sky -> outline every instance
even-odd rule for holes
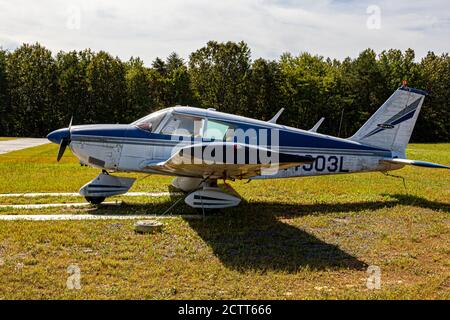
[[[208,40],[225,41],[245,41],[251,49],[253,58],[277,59],[284,51],[296,55],[305,51],[327,57],[342,59],[348,56],[355,57],[363,50],[370,47],[378,52],[391,48],[401,49],[414,48],[418,60],[429,51],[439,53],[450,52],[450,0],[409,1],[308,0],[301,1],[287,0],[100,0],[0,0],[0,48],[12,50],[24,43],[40,43],[55,52],[90,48],[95,51],[104,50],[124,60],[140,56],[148,66],[156,57],[166,57],[173,51],[185,58],[192,52],[204,46]]]

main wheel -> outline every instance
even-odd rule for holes
[[[101,204],[105,199],[105,197],[85,197],[85,198],[88,202],[92,204],[97,205]]]

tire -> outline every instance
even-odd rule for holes
[[[85,198],[88,202],[92,204],[97,205],[101,204],[105,199],[105,197],[85,197]]]

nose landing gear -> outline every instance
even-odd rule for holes
[[[82,187],[79,191],[80,195],[84,196],[87,201],[91,203],[96,205],[100,204],[108,197],[124,194],[130,189],[133,184],[135,180],[134,178],[118,177],[112,176],[104,172],[103,172],[94,179]]]

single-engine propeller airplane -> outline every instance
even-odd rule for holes
[[[390,97],[352,137],[345,139],[317,133],[323,118],[310,130],[303,130],[285,126],[276,122],[283,109],[267,122],[219,112],[214,109],[205,109],[178,106],[160,110],[130,124],[122,125],[91,125],[71,126],[51,132],[47,138],[52,142],[60,145],[57,157],[59,162],[68,145],[82,165],[90,166],[103,170],[98,176],[80,189],[80,194],[93,204],[99,204],[109,197],[126,193],[136,179],[110,175],[109,172],[141,172],[175,176],[172,185],[190,194],[185,199],[186,203],[195,208],[211,209],[231,207],[239,204],[240,198],[217,187],[217,179],[267,179],[377,171],[384,172],[400,169],[406,165],[433,168],[450,168],[441,164],[406,159],[405,151],[426,95],[424,91],[407,87],[403,85],[393,93]]]

